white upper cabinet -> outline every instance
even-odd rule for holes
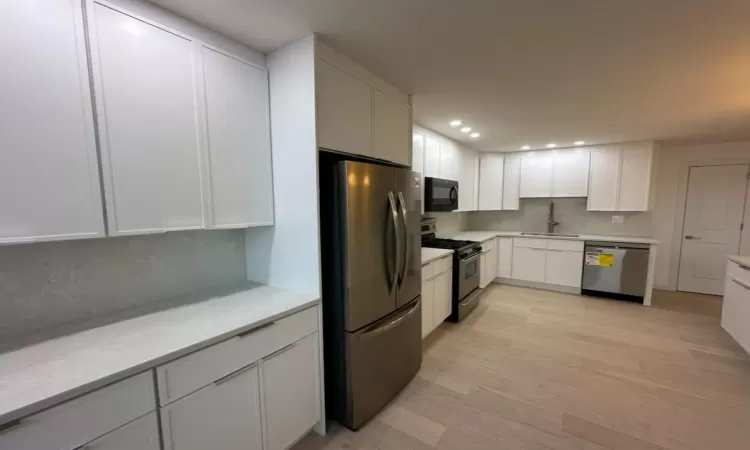
[[[483,155],[480,160],[479,181],[479,210],[499,210],[503,209],[504,188],[504,156],[495,154]]]
[[[193,42],[189,39],[102,5],[94,3],[90,16],[93,75],[95,82],[100,142],[109,229],[110,234],[118,235],[201,228],[205,227],[197,112]]]
[[[27,242],[104,236],[104,229],[85,42],[80,0],[51,0],[46,2],[6,1],[0,3],[0,53],[5,69],[0,76],[0,95],[2,106],[0,122],[0,188],[4,194],[0,199],[0,242]]]
[[[521,163],[522,159],[520,155],[516,154],[504,156],[503,198],[502,203],[502,210],[518,210],[519,208],[520,182],[521,170]]]
[[[365,156],[372,156],[372,142],[373,106],[371,86],[324,60],[317,59],[316,66],[317,114],[318,146],[324,148]]]
[[[650,207],[650,201],[653,159],[653,142],[638,142],[599,147],[591,149],[591,156],[589,194],[587,209],[591,211],[647,211]]]
[[[377,89],[373,89],[373,157],[405,165],[410,165],[410,139],[412,127],[410,106],[401,103],[391,98]]]
[[[479,159],[478,155],[472,150],[463,148],[459,148],[458,169],[458,176],[456,180],[459,182],[459,211],[473,211],[478,209],[478,193]]]
[[[552,197],[585,197],[588,195],[589,165],[590,152],[586,149],[581,149],[577,150],[565,150],[553,152],[552,189]]]
[[[429,177],[440,177],[440,156],[441,150],[439,142],[430,136],[425,136],[425,145],[424,168],[424,176]]]
[[[421,208],[421,212],[424,213],[424,184],[423,180],[425,175],[424,171],[425,153],[425,136],[418,133],[414,133],[412,143],[412,156],[411,165],[412,171],[419,173],[422,180],[420,184],[420,192],[419,192]]]
[[[522,158],[519,196],[522,198],[533,198],[537,197],[546,198],[552,196],[552,176],[553,156],[552,152],[546,151],[539,152],[535,151],[523,154]]]
[[[257,225],[269,225],[273,223],[273,205],[267,71],[202,46],[202,53],[210,177],[210,194],[211,226],[218,228],[233,228]]]
[[[461,157],[459,148],[455,143],[446,140],[440,144],[440,163],[439,178],[456,181],[458,181],[460,172],[459,165]],[[464,187],[459,184],[459,191]]]

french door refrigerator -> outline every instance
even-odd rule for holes
[[[419,175],[407,169],[353,161],[335,161],[320,170],[321,232],[327,412],[328,417],[356,430],[373,417],[411,381],[421,365],[421,254],[420,231],[421,204]],[[325,165],[326,158],[321,158],[321,164]]]

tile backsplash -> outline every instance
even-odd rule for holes
[[[468,228],[468,217],[466,212],[433,212],[431,213],[427,213],[422,217],[431,217],[436,219],[436,235],[439,237],[448,237]]]
[[[116,313],[203,289],[246,280],[245,230],[225,231],[187,231],[153,235],[16,245],[0,247],[0,342],[23,338],[38,331]]]
[[[506,231],[546,232],[549,203],[554,200],[555,206],[555,220],[560,223],[554,230],[559,233],[594,234],[630,236],[652,236],[652,217],[651,212],[591,212],[586,210],[587,198],[558,198],[552,199],[521,199],[518,211],[480,211],[467,213],[468,229]],[[612,223],[612,215],[623,216],[623,224]]]

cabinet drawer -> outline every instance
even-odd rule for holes
[[[434,270],[433,275],[437,275],[452,268],[452,256],[448,256],[440,259],[432,263],[434,266]]]
[[[482,250],[485,251],[490,251],[494,249],[495,247],[495,237],[491,239],[481,243]]]
[[[551,239],[547,241],[547,248],[551,250],[559,250],[570,251],[583,252],[584,248],[584,241],[561,240],[557,240]]]
[[[19,450],[63,449],[73,449],[90,442],[156,409],[153,379],[151,370],[106,387],[24,419],[15,426],[8,424],[11,428],[2,427],[7,430],[0,433],[0,449]]]
[[[733,278],[747,285],[750,285],[750,268],[739,264],[733,261],[729,261],[727,268],[727,274]]]
[[[435,261],[431,262],[422,266],[422,281],[425,281],[433,277],[436,273],[435,271],[437,267]]]
[[[235,337],[156,368],[160,405],[164,406],[264,357],[269,354],[308,335],[318,331],[318,307],[316,306],[264,325],[256,327]]]
[[[546,249],[548,240],[544,239],[530,238],[514,238],[513,243],[514,247],[516,247]]]

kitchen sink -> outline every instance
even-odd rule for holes
[[[540,236],[547,236],[568,237],[578,237],[581,235],[573,234],[551,233],[547,233],[541,232],[537,233],[533,232],[522,232],[521,235]]]

